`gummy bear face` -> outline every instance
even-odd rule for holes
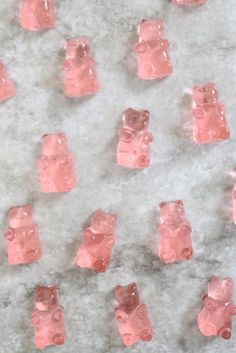
[[[33,222],[34,224],[33,217],[33,209],[32,205],[27,205],[19,207],[14,207],[10,209],[8,213],[9,219],[9,223],[12,228],[15,228],[28,226],[32,225]]]
[[[208,285],[208,296],[219,302],[227,303],[231,301],[232,300],[233,292],[233,281],[229,278],[212,277]]]
[[[145,19],[139,24],[138,29],[138,34],[141,40],[146,41],[156,40],[161,39],[164,37],[163,28],[163,21],[161,20],[145,20]]]
[[[149,122],[150,113],[146,110],[142,111],[138,111],[130,108],[124,112],[123,119],[125,126],[126,127],[127,127],[134,131],[141,131],[148,128]]]
[[[218,93],[215,85],[211,83],[208,84],[204,86],[195,86],[193,89],[193,100],[196,105],[201,105],[216,104],[218,101]]]
[[[91,225],[93,229],[97,232],[100,232],[106,234],[113,234],[115,231],[117,217],[113,214],[104,212],[100,210],[97,210],[93,216],[92,219]]]
[[[57,133],[59,134],[54,134],[44,135],[42,141],[43,155],[47,156],[51,156],[60,155],[68,152],[68,146],[66,136],[62,133]]]
[[[134,283],[132,283],[127,286],[117,286],[115,289],[115,295],[117,303],[127,312],[131,312],[132,311],[139,305],[140,301],[138,293],[136,284]]]
[[[81,58],[87,56],[89,56],[91,53],[91,49],[90,40],[86,37],[81,37],[77,39],[71,39],[67,40],[66,45],[67,57],[68,59]]]
[[[185,213],[183,204],[184,203],[180,200],[176,201],[168,202],[163,202],[160,204],[161,218],[163,223],[172,224],[182,223],[184,221],[185,217]]]
[[[38,286],[36,289],[35,294],[35,305],[38,310],[42,311],[46,311],[53,305],[57,304],[58,300],[58,296],[57,289],[56,287],[42,287]]]

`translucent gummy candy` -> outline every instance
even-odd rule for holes
[[[96,64],[94,60],[92,55],[91,44],[89,38],[85,37],[80,37],[77,39],[71,39],[66,42],[66,59],[64,62],[64,76],[65,94],[72,97],[79,97],[83,96],[96,94],[99,90],[100,86],[96,71]]]
[[[79,267],[91,268],[98,272],[105,272],[110,263],[112,253],[112,249],[114,245],[116,240],[115,231],[117,218],[116,215],[110,213],[106,213],[100,210],[97,210],[92,217],[91,226],[84,231],[82,242],[78,249],[76,262]]]
[[[137,54],[138,62],[138,76],[142,79],[152,80],[153,79],[159,79],[163,78],[172,74],[173,70],[170,58],[168,53],[169,45],[169,41],[164,38],[164,25],[162,19],[154,20],[149,20],[143,19],[138,27],[138,42],[134,44],[134,49]]]
[[[33,209],[32,205],[26,205],[24,206],[11,208],[8,213],[9,223],[10,227],[5,231],[5,237],[8,242],[8,261],[11,265],[32,263],[37,261],[41,258],[42,254],[41,244],[39,238],[39,233],[38,226],[34,223],[33,214]]]
[[[208,1],[206,0],[171,0],[172,3],[175,3],[181,5],[201,5],[206,3]]]
[[[233,282],[231,278],[212,277],[208,285],[208,293],[204,296],[202,301],[203,305],[201,310],[198,316],[198,326],[201,332],[205,336],[218,336],[224,339],[230,339],[232,332],[232,316],[236,314],[236,307],[232,301],[233,293]]]
[[[64,311],[62,306],[60,306],[58,299],[58,291],[57,287],[44,287],[38,286],[35,291],[35,307],[32,314],[32,323],[34,327],[35,333],[35,344],[37,348],[42,349],[47,346],[52,345],[61,345],[65,343],[66,337],[66,333],[64,321]]]
[[[127,286],[122,286],[120,285],[115,288],[115,292],[116,304],[115,313],[118,324],[120,334],[124,345],[129,347],[140,340],[147,341],[151,341],[153,336],[153,332],[146,305],[140,301],[140,300],[136,284],[132,283]]]
[[[149,119],[150,113],[146,110],[139,111],[128,108],[124,113],[122,118],[123,126],[119,130],[119,141],[117,149],[117,163],[122,166],[130,168],[145,168],[149,167],[150,163],[150,144],[153,140],[153,135],[148,131]]]
[[[44,30],[52,28],[55,26],[54,0],[22,0],[22,3],[20,11],[20,22],[22,27],[26,30],[31,31]]]
[[[41,188],[42,192],[48,193],[55,192],[67,192],[71,190],[76,187],[76,181],[74,163],[74,158],[71,152],[69,151],[66,137],[62,132],[57,134],[48,134],[43,136],[42,143],[42,156],[39,162],[40,174]]]
[[[16,95],[16,88],[15,86],[9,77],[5,66],[4,64],[0,62],[0,102],[2,102],[7,100],[12,97]]]
[[[159,249],[159,256],[162,261],[166,263],[171,263],[182,260],[187,260],[193,257],[193,253],[191,235],[192,231],[190,223],[186,220],[184,206],[181,200],[166,202],[162,202],[160,205],[160,214],[161,220],[159,227],[160,238]]]
[[[230,136],[230,134],[225,115],[226,111],[225,106],[218,101],[218,93],[215,85],[211,83],[204,86],[195,86],[193,89],[193,106],[192,113],[194,125],[193,136],[194,141],[198,143],[208,143],[216,141],[220,141],[228,139]]]

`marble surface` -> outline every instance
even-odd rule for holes
[[[113,314],[114,302],[113,289],[115,285],[136,281],[143,299],[148,306],[156,337],[151,343],[140,343],[128,350],[133,353],[149,352],[230,353],[235,352],[236,336],[236,322],[231,341],[202,337],[196,326],[196,318],[209,277],[213,274],[236,277],[235,251],[236,247],[236,227],[230,221],[230,203],[229,194],[232,183],[228,173],[236,164],[235,150],[236,146],[236,90],[235,85],[236,65],[236,11],[235,0],[209,0],[205,6],[185,9],[174,5],[165,0],[57,0],[57,29],[42,33],[27,33],[20,28],[17,18],[18,0],[9,0],[0,2],[0,59],[6,63],[18,89],[18,97],[0,105],[0,185],[1,235],[7,225],[6,212],[9,207],[32,202],[35,208],[35,217],[40,227],[45,255],[37,265],[10,267],[7,262],[6,245],[2,235],[0,242],[0,353],[34,353],[33,332],[30,322],[30,315],[33,305],[33,289],[37,284],[60,285],[61,301],[65,309],[69,340],[62,348],[48,348],[47,352],[72,353],[76,352],[117,353],[128,351],[121,344]],[[204,146],[192,144],[182,126],[189,121],[189,100],[185,92],[195,84],[213,81],[219,86],[221,101],[227,105],[227,115],[232,135],[230,141]],[[173,76],[160,82],[141,82],[135,77],[131,45],[135,32],[135,26],[142,17],[153,18],[162,17],[166,23],[166,35],[171,43],[171,55],[175,70]],[[68,194],[58,195],[43,195],[39,189],[37,163],[40,153],[40,140],[43,133],[64,131],[76,156],[76,166],[80,179],[78,188]],[[61,74],[64,40],[79,35],[92,36],[102,87],[101,93],[92,98],[73,100],[65,98],[62,91]],[[110,269],[104,275],[76,269],[74,258],[82,232],[92,213],[98,207],[117,213],[119,219],[117,233],[118,240]],[[155,254],[157,237],[156,226],[158,219],[156,208],[160,201],[182,199],[185,204],[188,219],[192,224],[195,256],[193,260],[172,265],[162,265]],[[115,165],[116,135],[122,111],[128,107],[149,109],[151,113],[150,131],[156,136],[152,146],[152,166],[147,171],[127,171]]]

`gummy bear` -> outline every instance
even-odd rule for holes
[[[206,0],[171,0],[172,3],[175,3],[181,5],[201,5],[206,3],[208,1]]]
[[[64,321],[64,311],[62,306],[60,306],[58,299],[58,287],[44,287],[38,286],[35,290],[35,307],[32,314],[32,323],[34,327],[35,333],[35,344],[37,348],[42,349],[47,346],[52,345],[63,345],[67,337],[66,338],[66,333]]]
[[[159,227],[160,238],[159,249],[159,256],[162,261],[166,263],[172,263],[177,261],[184,260],[192,258],[193,254],[191,235],[192,231],[190,223],[186,220],[184,206],[181,200],[166,202],[161,202],[160,207],[161,221]]]
[[[64,62],[64,76],[65,94],[72,97],[79,97],[83,96],[96,94],[99,90],[100,86],[96,71],[96,64],[94,60],[92,55],[91,44],[89,38],[85,37],[80,37],[77,39],[71,39],[66,42],[66,58]]]
[[[229,138],[230,134],[225,115],[226,111],[225,106],[218,101],[218,93],[215,85],[211,83],[204,86],[195,86],[193,89],[193,105],[192,114],[194,123],[193,138],[195,142],[203,144],[212,142],[225,140]]]
[[[8,212],[9,223],[10,227],[5,231],[5,237],[8,242],[8,262],[12,265],[32,263],[37,261],[41,258],[42,254],[41,244],[39,238],[39,233],[38,226],[34,223],[33,214],[33,209],[32,205],[26,205],[24,206],[11,208]]]
[[[232,332],[232,316],[236,314],[236,307],[232,301],[233,291],[233,282],[231,278],[223,278],[214,276],[210,280],[208,286],[208,294],[204,296],[202,301],[203,303],[202,309],[198,315],[198,325],[199,329],[204,336],[218,336],[224,339],[230,339]]]
[[[20,21],[21,25],[25,30],[30,31],[44,30],[53,28],[55,25],[55,21],[54,0],[23,0],[20,11]]]
[[[42,192],[48,193],[55,192],[67,192],[73,189],[76,185],[76,181],[74,163],[74,158],[71,152],[69,151],[66,137],[62,132],[57,134],[48,134],[43,136],[42,143],[42,156],[39,162],[40,174],[41,188]]]
[[[152,80],[153,79],[161,79],[172,74],[173,70],[170,58],[168,53],[169,45],[169,41],[164,38],[164,25],[162,19],[154,20],[147,20],[143,19],[138,27],[138,42],[134,44],[134,49],[137,54],[138,62],[138,76],[142,79]]]
[[[149,112],[146,110],[139,111],[129,108],[124,112],[122,120],[123,122],[123,127],[119,129],[119,141],[117,149],[117,163],[122,166],[130,168],[145,168],[149,167],[150,163],[150,144],[153,140],[153,135],[147,131],[149,123]]]
[[[79,267],[91,268],[98,272],[105,272],[110,263],[112,253],[112,249],[115,243],[116,239],[115,230],[117,218],[115,214],[106,213],[98,209],[94,214],[91,222],[91,226],[84,231],[82,242],[78,249],[76,262]]]
[[[151,341],[153,336],[153,332],[146,305],[140,301],[140,300],[136,284],[132,283],[127,286],[122,286],[120,285],[116,286],[115,291],[116,304],[115,313],[119,328],[119,332],[121,336],[124,345],[129,347],[140,340],[147,341]]]
[[[0,62],[0,102],[2,102],[16,95],[16,88],[15,86],[9,77],[5,66],[4,64]]]

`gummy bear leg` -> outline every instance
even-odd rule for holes
[[[142,155],[136,160],[135,167],[138,168],[146,168],[150,166],[150,159],[148,155]]]
[[[60,333],[56,333],[58,334],[54,335],[52,340],[55,345],[60,345],[64,344],[65,340],[64,336]]]
[[[161,260],[166,263],[172,263],[176,261],[176,254],[174,250],[172,249],[163,249],[161,250],[159,255]]]
[[[131,346],[138,341],[138,340],[137,336],[131,333],[127,333],[127,334],[122,335],[122,340],[125,346],[129,347],[130,346]]]
[[[117,164],[124,167],[130,168],[134,168],[134,159],[132,155],[128,153],[124,153],[120,152],[117,157]]]
[[[201,130],[198,130],[194,135],[194,141],[198,143],[202,143],[203,144],[211,142],[211,134],[210,136],[209,132]]]
[[[141,339],[144,341],[151,341],[153,336],[153,334],[152,330],[148,329],[146,329],[142,331],[141,335]]]
[[[229,133],[228,129],[227,129],[223,127],[223,128],[218,129],[215,134],[215,136],[214,136],[216,140],[225,140],[229,138],[230,137],[230,133]]]
[[[220,329],[217,334],[218,336],[226,340],[230,339],[231,337],[231,328],[227,327],[224,327]]]
[[[106,261],[103,260],[99,260],[95,262],[93,266],[93,268],[96,270],[94,271],[101,272],[105,272],[106,270],[108,265]]]
[[[191,259],[193,255],[193,249],[191,248],[185,248],[181,251],[181,255],[182,255],[184,259]]]

